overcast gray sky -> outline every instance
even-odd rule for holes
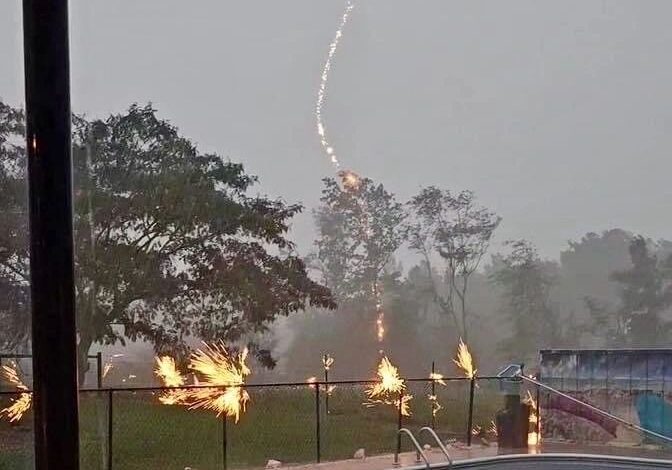
[[[569,238],[617,226],[651,236],[672,238],[670,219],[672,123],[671,1],[515,0],[499,1],[397,0],[358,0],[334,63],[324,115],[330,136],[345,166],[382,182],[403,200],[427,184],[475,190],[481,201],[504,217],[497,239],[525,237],[536,243],[544,255],[555,256]],[[315,132],[313,109],[322,66],[345,2],[341,0],[192,1],[160,0],[71,0],[73,110],[95,117],[122,110],[133,102],[151,102],[200,147],[240,161],[261,178],[260,191],[314,207],[319,199],[322,177],[332,174]],[[23,103],[20,1],[7,0],[0,2],[0,97],[13,104]],[[311,247],[312,221],[308,214],[296,220],[294,234],[304,254]]]

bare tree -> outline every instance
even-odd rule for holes
[[[432,287],[435,301],[441,310],[452,318],[459,335],[467,342],[469,327],[468,290],[470,277],[477,270],[483,257],[488,250],[491,238],[502,218],[485,208],[477,205],[473,191],[462,191],[456,194],[431,186],[425,188],[408,203],[411,214],[410,222],[406,225],[406,233],[411,248],[423,256],[429,275],[433,280]]]

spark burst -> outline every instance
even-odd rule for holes
[[[529,416],[529,420],[530,430],[528,431],[528,435],[527,442],[528,446],[537,446],[540,442],[540,435],[537,431],[539,420],[540,420],[539,413],[538,405],[536,401],[533,397],[529,389],[525,398],[523,402],[531,407],[531,411]]]
[[[466,345],[460,337],[457,353],[456,359],[453,359],[453,361],[457,366],[465,375],[469,379],[475,378],[477,370],[474,366],[474,362],[471,353]]]
[[[429,400],[431,405],[432,415],[435,417],[440,410],[443,409],[442,405],[439,403],[437,395],[433,392],[435,387],[432,387],[432,392],[427,395],[428,400]],[[442,379],[445,377],[441,374],[436,372],[431,372],[429,377],[433,382],[441,385],[446,386],[446,382]]]
[[[175,389],[165,391],[159,398],[161,403],[169,405],[183,405],[193,410],[201,408],[213,411],[219,416],[223,414],[234,418],[235,422],[239,421],[240,416],[246,409],[246,405],[249,400],[249,395],[243,387],[246,378],[251,372],[245,362],[248,354],[247,348],[236,356],[231,355],[222,343],[214,345],[205,345],[204,349],[199,349],[191,355],[188,368],[194,372],[194,385],[199,385],[199,388],[180,388],[186,385],[186,380],[177,367],[173,358],[166,356],[157,359],[156,375],[160,378],[166,387],[170,387]]]
[[[18,422],[32,406],[32,395],[29,393],[20,393],[19,397],[13,400],[9,406],[0,410],[0,417],[4,417],[10,421],[8,422]],[[19,375],[16,365],[15,364],[2,366],[1,371],[1,376],[18,390],[27,392],[30,389],[24,384]]]
[[[325,371],[329,371],[334,362],[334,358],[328,354],[325,354],[322,359],[323,365]]]
[[[409,403],[413,396],[409,394],[405,394],[406,388],[405,382],[399,375],[398,369],[385,355],[381,360],[376,373],[378,381],[368,386],[365,392],[367,399],[364,406],[371,407],[380,404],[391,405],[397,407],[401,406],[401,412],[403,416],[411,416]]]

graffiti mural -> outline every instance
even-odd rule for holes
[[[541,381],[556,389],[628,421],[655,432],[672,438],[672,350],[664,349],[631,350],[541,350],[540,376]],[[641,442],[645,439],[640,435],[634,435],[616,422],[562,397],[548,395],[541,400],[543,437],[575,441],[607,443],[611,441]]]

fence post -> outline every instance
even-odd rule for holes
[[[102,383],[103,379],[102,370],[103,367],[102,362],[102,352],[98,352],[96,355],[97,378],[97,385],[98,389],[102,389]]]
[[[470,381],[469,409],[468,414],[467,439],[467,445],[471,447],[472,441],[473,416],[474,399],[475,383],[475,377],[472,377]]]
[[[113,460],[113,393],[112,389],[107,391],[108,405],[108,415],[107,450],[107,470],[112,470]]]
[[[436,409],[436,389],[435,370],[435,361],[432,361],[431,368],[431,375],[432,379],[431,384],[431,392],[433,399],[431,403],[431,426],[434,431],[436,425],[435,418],[436,412],[435,407]]]
[[[538,384],[536,387],[536,403],[537,411],[536,409],[537,419],[535,428],[535,430],[537,434],[537,443],[541,442],[540,441],[540,434],[541,412],[540,391],[540,387]]]
[[[222,442],[223,460],[223,470],[227,470],[228,466],[228,455],[227,424],[227,414],[223,412],[222,417],[222,438],[223,444]]]
[[[324,370],[325,393],[325,414],[328,415],[329,413],[329,383],[328,385],[329,379],[329,369],[325,367]],[[326,356],[325,354],[325,358],[326,360]]]
[[[401,435],[400,430],[402,429],[402,425],[403,413],[402,414],[403,404],[404,393],[403,389],[399,393],[398,419],[397,438],[397,455],[401,454]]]
[[[320,385],[316,383],[315,388],[315,406],[316,428],[316,457],[317,463],[321,463],[321,430],[320,407]]]

